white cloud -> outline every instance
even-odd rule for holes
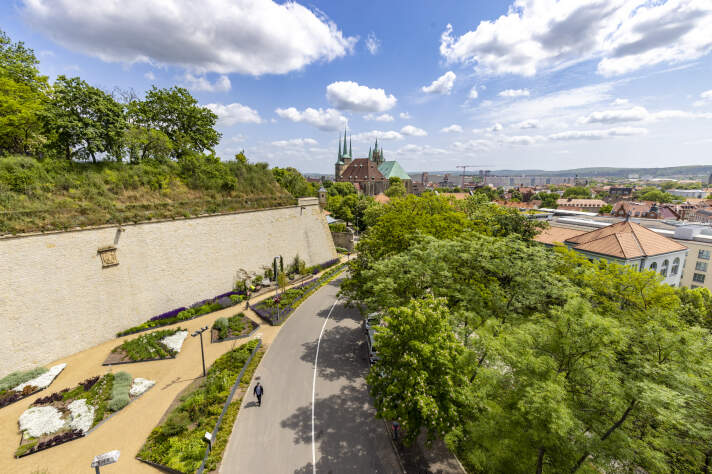
[[[201,2],[186,0],[164,0],[160,2],[147,2],[143,0],[125,0],[121,2],[110,2],[87,0],[24,0],[20,10],[27,22],[67,48],[97,57],[105,61],[131,63],[141,62],[177,65],[197,72],[236,73],[255,75],[270,74],[281,74],[300,69],[316,61],[330,61],[351,52],[358,38],[344,36],[337,26],[322,13],[305,7],[295,2],[277,3],[271,0],[208,0]]]
[[[700,95],[700,100],[696,101],[693,105],[697,107],[703,106],[707,104],[708,103],[712,102],[712,89],[702,92]]]
[[[452,146],[454,150],[462,152],[472,152],[476,153],[488,151],[492,149],[492,142],[485,140],[480,139],[476,140],[470,140],[462,142],[458,141],[453,142]]]
[[[621,109],[601,111],[594,112],[585,117],[582,117],[579,121],[582,123],[598,123],[609,124],[634,121],[642,121],[649,117],[649,112],[643,107],[637,106],[627,109]]]
[[[396,105],[397,99],[392,95],[387,95],[383,89],[377,89],[364,86],[352,81],[340,81],[329,84],[326,89],[326,96],[330,103],[338,109],[345,110],[350,110],[360,112],[383,112],[388,110]]]
[[[151,81],[153,81],[156,79],[154,73],[151,71],[149,71],[144,74],[144,76],[145,78]]]
[[[451,92],[456,78],[456,74],[451,71],[447,71],[447,72],[434,81],[428,86],[424,86],[420,89],[426,93],[433,93],[445,95],[449,95]]]
[[[369,52],[373,55],[377,54],[380,48],[381,42],[375,35],[372,31],[368,36],[365,42],[367,48]]]
[[[262,121],[257,111],[247,106],[238,103],[222,104],[211,103],[205,106],[219,116],[219,123],[227,126],[231,126],[237,123],[261,123]]]
[[[530,119],[531,120],[526,120],[521,122],[516,125],[517,128],[522,129],[529,129],[538,128],[540,124],[538,120]]]
[[[468,95],[468,98],[471,99],[477,99],[478,95],[477,87],[476,85],[472,87]]]
[[[231,80],[225,75],[219,76],[213,84],[204,76],[196,76],[187,72],[183,80],[188,89],[196,91],[219,92],[225,92],[231,90]]]
[[[370,113],[362,117],[366,120],[371,120],[381,122],[391,122],[395,120],[393,116],[389,114],[385,113],[380,115],[372,114],[374,113]]]
[[[401,112],[399,115],[400,118],[402,119],[406,119],[406,120],[411,118],[411,115],[409,113],[405,112]]]
[[[325,131],[339,130],[346,125],[347,119],[338,111],[334,109],[320,109],[308,108],[301,112],[292,106],[286,109],[279,108],[274,111],[281,117],[299,123],[303,122]]]
[[[497,94],[501,97],[506,97],[510,98],[519,97],[527,97],[530,95],[530,91],[527,89],[508,89],[500,92]]]
[[[372,131],[356,134],[351,137],[354,141],[364,142],[365,141],[372,141],[376,139],[383,140],[400,140],[404,138],[402,134],[396,131],[386,131],[372,130]]]
[[[597,140],[614,137],[637,136],[644,135],[648,133],[647,129],[643,128],[627,127],[620,127],[618,128],[614,128],[602,130],[581,130],[560,132],[548,136],[549,139],[559,141],[586,140]]]
[[[504,129],[501,123],[495,123],[495,124],[488,128],[487,131],[495,133],[499,132]]]
[[[456,124],[452,124],[452,125],[442,128],[440,131],[444,133],[462,133],[463,129],[460,125]]]
[[[394,151],[394,153],[399,154],[408,154],[410,155],[415,154],[438,155],[449,154],[448,150],[440,148],[433,147],[429,145],[422,145],[408,144]]]
[[[280,147],[298,146],[313,145],[318,145],[318,143],[315,139],[309,138],[295,138],[297,139],[281,140],[271,142],[272,145]]]
[[[411,125],[407,125],[403,127],[402,126],[401,132],[402,134],[412,136],[426,136],[428,135],[426,131],[424,130]]]
[[[522,136],[505,136],[501,137],[502,142],[507,144],[518,145],[531,145],[542,142],[542,141],[546,141],[546,137],[540,136],[532,136],[524,135]]]
[[[706,0],[671,0],[664,2],[640,0],[556,1],[548,0],[515,0],[506,14],[493,21],[481,21],[475,30],[458,37],[453,35],[453,28],[448,24],[441,37],[440,51],[449,63],[473,63],[477,72],[485,74],[516,74],[531,77],[541,70],[557,69],[588,60],[599,60],[597,69],[600,74],[607,76],[627,73],[644,67],[662,63],[677,63],[701,57],[712,49],[712,3]]]
[[[617,98],[613,101],[613,105],[618,106],[624,105],[628,105],[630,100],[622,98]]]

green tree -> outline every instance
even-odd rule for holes
[[[48,88],[47,78],[39,74],[37,67],[38,62],[32,50],[25,47],[22,42],[12,43],[10,38],[0,29],[0,153],[14,153],[29,154],[35,152],[44,140],[41,135],[42,127],[41,116],[46,103],[46,95]]]
[[[656,189],[654,189],[644,193],[640,195],[639,199],[645,201],[650,201],[662,203],[668,203],[673,202],[676,198],[670,194]]]
[[[399,177],[390,177],[389,180],[389,185],[384,194],[390,198],[396,198],[405,196],[408,193],[405,186]]]
[[[565,189],[562,198],[582,198],[587,199],[591,198],[592,193],[590,187],[580,186],[573,186]]]
[[[506,236],[512,234],[517,234],[525,239],[532,239],[547,223],[530,219],[516,209],[502,206],[489,202],[484,194],[476,193],[457,203],[457,207],[466,213],[476,230],[482,234],[496,236]]]
[[[128,107],[128,119],[132,125],[146,130],[153,129],[159,130],[169,138],[172,144],[172,157],[177,159],[194,152],[212,151],[219,142],[222,135],[214,129],[217,121],[217,115],[205,107],[199,106],[197,101],[186,89],[175,86],[169,89],[160,89],[154,86],[147,93],[145,99],[131,102]]]
[[[404,429],[406,442],[411,443],[418,435],[421,428],[425,428],[431,438],[444,436],[459,419],[457,388],[463,385],[463,375],[458,371],[457,363],[463,348],[447,324],[448,311],[442,300],[437,300],[428,295],[424,299],[412,301],[406,306],[389,310],[384,319],[385,324],[377,329],[375,341],[380,359],[371,370],[367,379],[380,418],[399,421]]]
[[[608,204],[606,204],[599,209],[599,213],[602,214],[609,214],[612,210],[612,205]]]
[[[276,180],[283,188],[293,196],[297,198],[302,197],[317,196],[318,188],[311,183],[309,183],[299,171],[292,167],[282,168],[274,167],[272,170]]]
[[[70,78],[60,75],[55,82],[45,120],[47,133],[50,138],[49,146],[59,154],[66,158],[91,159],[96,162],[97,154],[105,153],[115,158],[120,157],[125,124],[123,107],[109,95],[78,78]]]
[[[135,126],[126,130],[124,134],[123,143],[126,149],[130,163],[135,164],[148,159],[152,159],[161,162],[167,161],[171,158],[172,148],[171,140],[163,133],[156,129],[136,127]]]

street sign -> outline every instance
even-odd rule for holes
[[[91,467],[96,468],[100,467],[117,462],[119,458],[120,454],[120,450],[115,450],[99,455],[95,456],[91,464]]]

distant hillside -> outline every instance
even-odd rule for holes
[[[504,176],[519,176],[526,175],[549,176],[572,176],[577,175],[580,177],[601,177],[626,178],[633,173],[640,176],[651,176],[655,178],[698,178],[702,176],[709,176],[712,172],[712,165],[692,165],[690,166],[685,166],[654,168],[627,168],[599,167],[581,168],[551,171],[531,169],[523,170],[495,170],[491,171],[491,175]],[[462,171],[433,171],[429,174],[439,174],[448,173],[452,175],[460,175]],[[477,171],[470,171],[466,174],[471,175],[477,174]]]

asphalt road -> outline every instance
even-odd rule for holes
[[[357,309],[346,309],[337,298],[339,279],[322,288],[303,303],[290,317],[275,339],[257,370],[253,383],[243,401],[220,471],[225,474],[240,473],[304,473],[401,473],[400,468],[382,421],[374,419],[375,412],[364,380],[368,367],[365,344]],[[265,388],[261,407],[257,406],[251,390],[258,379]],[[314,364],[318,349],[317,370]]]

